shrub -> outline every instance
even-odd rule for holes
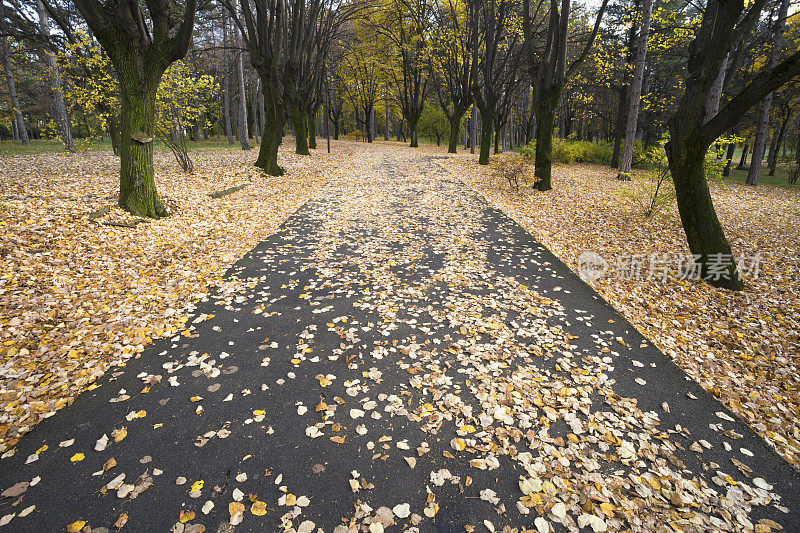
[[[602,141],[598,142],[578,141],[554,137],[552,145],[552,160],[559,163],[570,164],[578,162],[585,163],[591,163],[609,165],[611,161],[613,149],[612,143]],[[521,149],[522,156],[531,161],[535,159],[535,141],[532,141]]]
[[[528,177],[528,166],[522,158],[516,157],[510,157],[508,158],[504,158],[497,166],[497,174],[508,182],[510,188],[519,193],[520,181],[526,181]]]

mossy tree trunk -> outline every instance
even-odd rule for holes
[[[319,104],[315,104],[317,105],[312,106],[308,114],[308,144],[310,149],[317,149],[317,119]]]
[[[270,175],[277,176],[283,175],[284,169],[278,165],[277,159],[278,149],[282,140],[284,120],[283,109],[281,99],[273,97],[273,90],[269,82],[262,76],[261,85],[264,98],[264,127],[258,156],[255,166],[260,168]]]
[[[114,2],[101,2],[97,0],[73,0],[76,6],[104,50],[108,53],[117,75],[120,87],[121,123],[119,144],[120,152],[120,190],[118,202],[122,208],[137,216],[157,218],[167,214],[156,189],[153,165],[153,137],[155,126],[155,110],[156,90],[163,74],[169,65],[185,56],[190,43],[195,20],[196,0],[186,0],[181,18],[175,10],[176,4],[165,0],[148,0],[147,5],[147,18],[142,11],[143,7],[138,0],[118,0]]]
[[[155,125],[155,104],[157,87],[163,72],[160,68],[153,66],[149,68],[137,61],[135,55],[127,54],[115,60],[115,67],[118,72],[122,112],[120,144],[120,190],[118,202],[121,207],[132,214],[143,217],[158,218],[167,214],[156,189],[153,165],[153,141]]]
[[[676,200],[689,247],[699,268],[700,276],[713,286],[735,290],[741,289],[743,284],[731,254],[731,249],[715,211],[705,175],[705,157],[709,147],[721,134],[733,128],[747,111],[773,91],[800,73],[800,50],[778,64],[770,65],[754,76],[748,84],[711,117],[706,116],[706,105],[713,83],[726,56],[736,44],[734,40],[749,34],[760,17],[766,1],[757,0],[746,9],[742,1],[709,0],[699,28],[691,45],[687,66],[686,86],[675,113],[669,120],[670,141],[665,145],[671,174],[676,191]]]
[[[448,153],[457,153],[461,122],[465,112],[465,110],[460,113],[461,114],[455,113],[448,118],[450,129],[448,147]]]
[[[479,164],[484,165],[488,165],[490,156],[492,141],[494,106],[488,103],[481,110],[481,137],[479,159]]]
[[[296,144],[295,154],[303,155],[310,155],[308,143],[308,133],[307,129],[308,125],[308,118],[305,107],[302,103],[297,102],[292,104],[291,113],[291,120],[293,129],[295,134]]]
[[[556,107],[559,97],[560,90],[554,90],[542,96],[537,106],[536,113],[536,144],[534,170],[534,174],[537,179],[537,188],[541,191],[552,190],[552,140],[556,116]]]

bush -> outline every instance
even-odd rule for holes
[[[578,162],[610,165],[613,151],[613,144],[611,143],[602,141],[598,142],[578,141],[554,137],[552,145],[552,161],[565,164],[570,164]],[[527,159],[531,161],[535,159],[535,141],[532,141],[521,149],[521,154]]]
[[[497,174],[508,182],[510,188],[516,192],[519,192],[521,180],[525,184],[528,180],[528,166],[522,158],[516,157],[508,157],[499,162],[496,168]]]

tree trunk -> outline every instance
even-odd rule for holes
[[[111,141],[113,153],[118,156],[120,155],[120,147],[121,143],[120,134],[120,126],[117,115],[113,112],[109,114],[107,122],[108,130]]]
[[[237,55],[237,72],[239,96],[238,115],[238,127],[237,129],[238,137],[242,150],[250,150],[249,142],[248,121],[246,94],[244,75],[243,54],[241,49]],[[237,31],[235,41],[238,48],[241,48],[241,39]]]
[[[308,133],[307,128],[308,120],[306,111],[303,103],[296,102],[292,104],[291,115],[291,121],[295,136],[296,144],[296,148],[295,153],[302,155],[310,155],[308,144]]]
[[[636,56],[634,66],[634,72],[630,90],[630,103],[627,115],[627,120],[624,144],[619,169],[618,180],[630,181],[634,145],[636,138],[636,132],[641,99],[642,82],[646,57],[652,7],[653,0],[644,0],[643,5],[642,22],[638,38]]]
[[[542,94],[536,112],[537,127],[534,172],[535,176],[538,180],[537,185],[538,190],[543,191],[551,190],[552,186],[551,180],[552,170],[552,139],[556,116],[556,109],[559,96],[559,90],[551,90],[546,94]]]
[[[385,122],[384,141],[389,141],[389,106],[388,85],[388,81],[385,85],[384,104],[385,102]]]
[[[744,169],[749,148],[749,139],[746,139],[744,143],[741,155],[740,160],[736,168],[740,170]]]
[[[23,117],[11,66],[10,53],[6,36],[7,32],[4,8],[4,4],[0,0],[0,53],[9,93],[10,102],[13,109],[14,122],[17,127],[18,137],[25,145],[30,143]]]
[[[477,110],[475,105],[473,105],[472,108],[470,120],[470,153],[473,154],[475,153],[475,147],[477,140]]]
[[[767,134],[772,97],[771,92],[762,102],[759,108],[756,133],[753,143],[753,150],[746,183],[753,186],[757,185],[764,156],[766,150]]]
[[[317,147],[316,137],[317,129],[317,107],[312,112],[308,114],[308,129],[309,149],[316,149]]]
[[[53,99],[53,112],[55,120],[58,125],[60,137],[65,148],[69,152],[75,152],[74,142],[71,133],[70,124],[66,106],[63,96],[62,81],[57,63],[53,55],[44,47],[42,52],[44,60],[48,66],[50,87]],[[41,0],[37,0],[37,8],[39,19],[40,31],[44,37],[48,37],[50,34],[48,15],[44,5]]]
[[[706,102],[706,112],[704,122],[706,122],[715,116],[718,112],[727,72],[732,56],[732,52],[729,52],[722,64],[710,90],[708,98]]]
[[[481,110],[481,138],[479,160],[479,164],[488,166],[492,144],[493,120],[494,111],[493,107],[488,102],[485,108]]]
[[[778,155],[786,130],[792,112],[788,110],[787,111],[783,120],[772,147],[769,159],[769,176],[774,176],[777,167]]]
[[[701,277],[714,286],[735,290],[741,289],[744,285],[739,277],[730,247],[715,211],[705,176],[704,169],[706,147],[698,145],[690,136],[684,137],[673,131],[670,140],[665,147],[667,152],[671,174],[674,182],[679,212],[691,252],[697,257],[695,262],[699,264]],[[713,270],[714,265],[720,265],[719,269]],[[674,121],[681,120],[676,114]],[[671,130],[677,129],[671,123]]]
[[[228,50],[223,48],[222,53],[223,55],[223,70],[225,78],[222,96],[223,100],[223,109],[225,130],[228,142],[230,145],[234,144],[234,139],[232,127],[231,105],[230,101],[231,97],[230,68]],[[228,46],[227,29],[227,17],[223,16],[222,29],[223,27],[223,47]]]
[[[726,177],[730,175],[730,169],[735,149],[735,143],[730,142],[732,143],[728,143],[726,157],[726,164],[723,170],[722,175]]]
[[[461,121],[463,116],[463,111],[460,115],[454,112],[454,114],[449,118],[450,131],[448,143],[448,153],[457,153],[457,150],[459,138]]]
[[[763,160],[766,144],[766,137],[772,101],[774,93],[769,93],[764,99],[759,110],[756,135],[753,144],[753,151],[746,183],[753,186],[757,185]],[[772,47],[769,55],[767,68],[770,70],[775,69],[783,49],[783,36],[788,9],[789,0],[782,0],[778,11],[777,18],[774,23]]]
[[[278,148],[281,143],[284,125],[283,104],[279,99],[273,98],[270,83],[262,77],[262,82],[261,86],[264,99],[264,127],[259,152],[259,156],[254,165],[264,170],[268,174],[275,176],[281,176],[284,172],[283,168],[279,166],[277,160]]]
[[[370,111],[368,115],[368,131],[369,133],[368,138],[368,142],[373,142],[375,136],[374,117],[375,115],[374,110],[374,106]]]
[[[417,129],[419,118],[419,114],[414,114],[416,115],[410,117],[409,124],[409,129],[410,147],[418,147],[418,138]]]
[[[252,107],[253,125],[253,135],[255,143],[259,145],[262,127],[260,121],[260,114],[261,114],[259,105],[260,99],[259,81],[257,77],[253,85],[254,91],[252,95],[252,99],[251,103]]]
[[[122,116],[120,151],[121,160],[119,206],[132,214],[143,217],[158,218],[167,214],[156,189],[153,165],[153,141],[155,117],[155,104],[157,87],[160,80],[160,74],[148,71],[148,66],[140,63],[135,59],[130,57],[118,59],[116,66],[119,78]],[[146,79],[141,79],[143,72]]]

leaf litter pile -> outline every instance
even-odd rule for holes
[[[398,158],[396,147],[362,147],[347,176],[332,175],[309,205],[299,211],[267,245],[260,245],[232,271],[239,283],[223,284],[200,298],[183,333],[158,341],[163,349],[132,382],[144,387],[139,394],[111,385],[101,387],[113,425],[65,435],[25,457],[6,454],[20,477],[5,490],[0,523],[31,531],[38,507],[57,504],[66,531],[96,531],[112,527],[145,530],[163,517],[175,533],[234,530],[353,533],[391,530],[424,531],[456,525],[466,531],[554,531],[583,528],[593,531],[770,531],[783,529],[762,511],[788,512],[772,485],[759,475],[757,461],[738,448],[732,418],[719,411],[710,441],[693,437],[685,426],[661,423],[670,413],[669,404],[648,411],[616,389],[615,367],[637,362],[626,331],[575,306],[574,296],[557,284],[563,277],[543,248],[517,244],[513,224],[487,219],[486,206],[449,172],[453,161],[411,151]],[[41,457],[87,469],[93,475],[67,481],[37,470]],[[702,459],[707,450],[724,448],[729,459],[724,465]],[[94,492],[91,508],[79,508],[80,493]],[[157,436],[196,433],[193,442]],[[215,459],[207,463],[192,458],[200,453]]]
[[[185,307],[199,294],[204,293],[237,258],[271,233],[323,183],[323,168],[316,168],[287,151],[281,153],[292,178],[266,178],[250,164],[254,153],[220,150],[197,152],[197,169],[191,176],[178,173],[168,154],[156,153],[157,184],[166,204],[175,214],[155,222],[135,224],[133,228],[109,225],[136,222],[116,205],[119,159],[107,152],[71,156],[55,154],[6,158],[0,171],[0,369],[0,452],[9,448],[36,423],[72,401],[76,395],[112,365],[121,364],[157,337],[182,329],[186,320]],[[247,189],[217,200],[207,194],[249,182]],[[107,206],[112,210],[92,220],[89,215],[102,213]]]
[[[754,188],[737,183],[711,183],[715,206],[736,257],[743,253],[749,268],[751,258],[761,255],[758,279],[745,273],[746,289],[740,292],[718,290],[696,280],[679,279],[676,267],[671,267],[665,280],[660,274],[647,277],[653,255],[689,261],[691,257],[674,200],[668,209],[647,219],[625,201],[624,192],[637,186],[615,180],[616,172],[608,168],[591,165],[555,166],[553,190],[543,193],[528,189],[516,195],[494,173],[476,169],[468,158],[454,158],[452,167],[470,186],[528,230],[577,273],[580,254],[587,250],[600,254],[614,271],[616,263],[635,254],[644,259],[641,279],[612,273],[588,282],[651,341],[708,391],[744,420],[795,468],[800,467],[800,248],[800,189],[761,185]]]

